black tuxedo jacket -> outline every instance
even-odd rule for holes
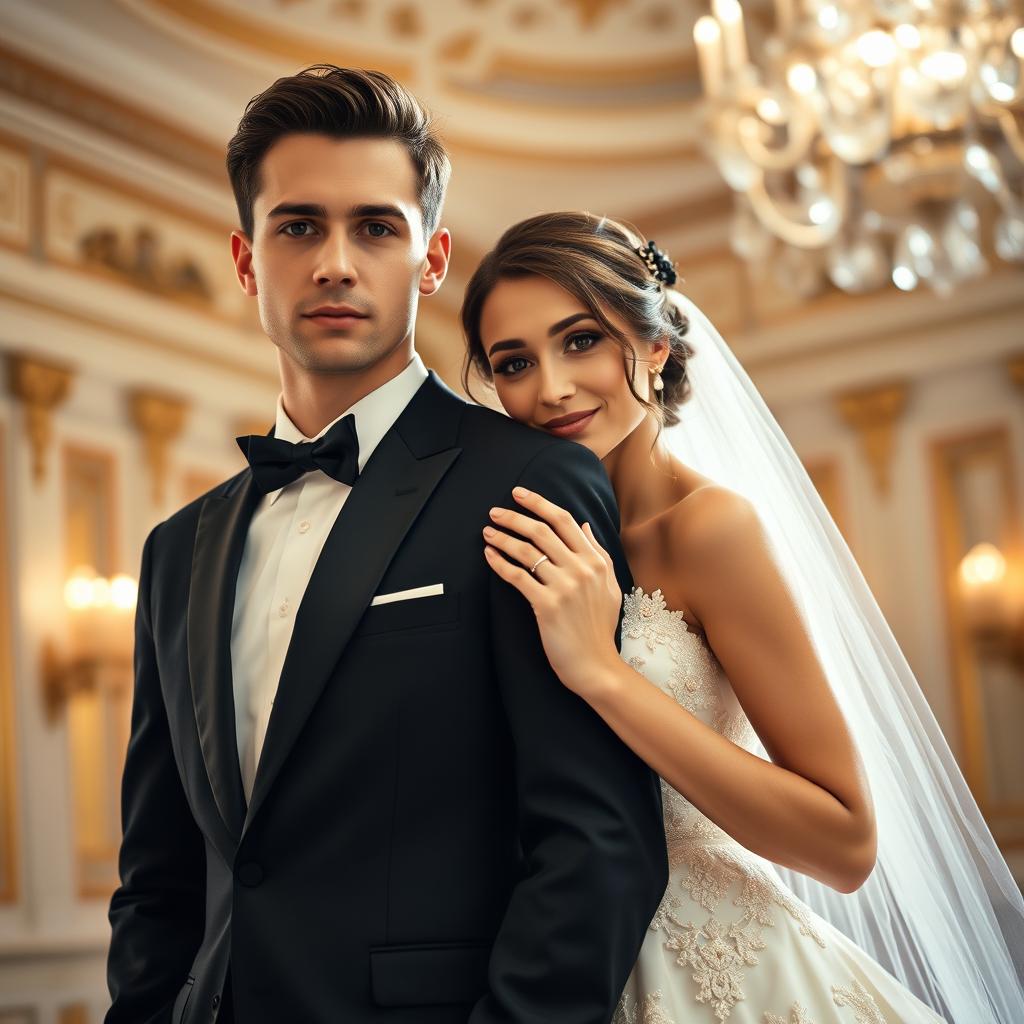
[[[588,521],[615,561],[623,588],[629,587],[613,496],[599,460],[584,447],[534,431],[459,399],[431,374],[369,459],[324,545],[296,618],[249,805],[243,796],[235,735],[230,642],[235,585],[249,521],[259,497],[248,469],[155,527],[144,545],[136,626],[134,704],[122,796],[121,884],[112,898],[108,1024],[212,1022],[217,1016],[229,967],[238,1024],[606,1024],[668,880],[657,777],[551,672],[528,603],[485,564],[481,531],[492,505],[512,506],[511,487],[520,482]],[[443,582],[444,594],[370,607],[372,596]]]

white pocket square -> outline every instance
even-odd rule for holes
[[[438,583],[417,588],[375,596],[371,602],[371,607],[395,602],[424,597],[442,595],[444,591],[443,583]]]

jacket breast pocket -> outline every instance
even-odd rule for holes
[[[186,981],[180,990],[173,1006],[171,1016],[171,1024],[179,1024],[183,1021],[186,1008],[193,989],[195,980],[194,976],[189,975]]]
[[[442,594],[426,597],[414,598],[368,607],[353,635],[360,636],[423,628],[455,627],[459,619],[458,594]]]
[[[463,943],[438,943],[374,947],[370,949],[371,984],[374,1001],[379,1006],[394,1007],[405,1006],[474,1003],[485,994],[487,987],[487,971],[491,948],[490,942],[467,942]]]

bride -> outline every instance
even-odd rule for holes
[[[1024,905],[930,711],[863,578],[784,435],[718,333],[694,305],[672,289],[676,273],[665,255],[617,222],[578,212],[533,217],[507,230],[469,282],[462,313],[470,367],[491,383],[508,415],[528,425],[580,442],[602,459],[620,504],[622,542],[637,586],[622,598],[609,560],[588,528],[538,494],[513,491],[514,507],[495,509],[483,533],[489,567],[531,601],[554,670],[661,778],[671,881],[619,1002],[614,1024],[826,1024],[1011,1023],[1023,1021]]]

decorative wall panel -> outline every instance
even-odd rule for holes
[[[131,673],[126,666],[112,666],[97,673],[96,687],[72,693],[67,704],[67,718],[75,844],[79,894],[85,897],[107,896],[117,881],[117,856],[120,839],[120,780],[130,727]],[[66,573],[86,564],[108,578],[119,571],[116,460],[110,453],[69,445],[64,450]]]
[[[18,895],[17,861],[17,809],[15,776],[16,762],[13,679],[13,634],[10,563],[11,531],[9,527],[6,487],[7,471],[5,425],[0,421],[0,903],[12,903]]]
[[[1013,467],[1011,434],[1007,427],[1001,426],[966,435],[936,441],[931,452],[939,531],[941,572],[944,583],[949,642],[960,713],[965,775],[998,840],[1005,847],[1024,847],[1024,746],[1020,742],[1020,722],[1024,720],[1024,670],[979,649],[968,630],[956,582],[960,560],[975,544],[985,541],[997,545],[1010,563],[1024,554]]]

